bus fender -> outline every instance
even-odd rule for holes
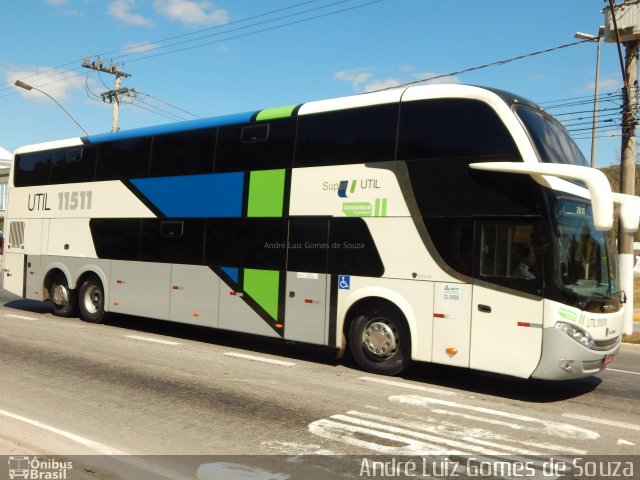
[[[93,274],[97,276],[102,283],[105,301],[104,310],[109,311],[108,307],[109,303],[105,300],[109,298],[109,284],[108,278],[104,271],[100,266],[93,264],[87,264],[82,267],[79,271],[80,272],[76,280],[76,285],[79,290],[81,284],[80,280],[87,276],[89,274]]]

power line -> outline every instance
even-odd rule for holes
[[[208,38],[220,36],[270,23],[276,22],[285,19],[320,10],[341,4],[351,2],[356,0],[338,0],[331,3],[323,5],[306,10],[278,17],[274,19],[266,20],[254,23],[250,25],[230,29],[223,32],[215,33],[165,45],[161,45],[154,49],[153,51],[194,42]],[[151,58],[158,55],[148,55],[144,52],[133,52],[133,53],[122,55],[115,57],[122,61],[123,58],[133,56],[139,56],[137,60]],[[239,23],[242,21],[237,21],[220,26],[214,27],[199,31],[202,32],[208,30],[226,28],[230,25]],[[157,42],[151,42],[142,45],[155,45],[165,41],[165,40]],[[305,21],[313,20],[317,18],[321,18],[321,16],[300,20]],[[195,48],[204,45],[211,44],[207,41],[206,43],[193,46]],[[330,15],[343,12],[341,11],[331,12],[325,15]],[[259,18],[268,14],[259,15],[249,18]],[[180,38],[187,35],[183,35],[174,38]],[[263,31],[257,31],[252,33],[260,33]],[[128,49],[138,49],[135,47],[131,47]],[[360,8],[358,6],[352,8]],[[183,50],[175,50],[179,52]],[[166,52],[162,54],[169,53],[170,52]],[[281,28],[279,26],[275,28]]]
[[[549,48],[542,50],[532,52],[514,57],[464,69],[446,74],[442,74],[396,85],[371,91],[366,93],[379,92],[401,87],[422,83],[433,80],[459,75],[473,71],[507,64],[519,60],[547,53],[577,45],[592,41],[590,40],[580,40],[580,41]]]
[[[299,20],[258,30],[220,39],[173,50],[167,52],[145,55],[141,55],[140,57],[127,60],[128,63],[140,61],[189,50],[206,46],[255,35],[295,25],[342,13],[382,2],[383,0],[371,0],[362,4],[354,6]]]
[[[211,42],[207,42],[192,46],[161,53],[153,54],[138,53],[134,54],[126,54],[119,57],[114,57],[115,59],[138,55],[138,58],[133,58],[128,62],[138,61],[209,45],[257,34],[334,15],[384,1],[385,0],[373,0],[363,4],[318,15],[292,22],[234,36]],[[266,21],[254,23],[241,29],[256,27],[269,22],[273,22],[326,8],[355,0],[339,0],[322,6],[282,16]],[[199,32],[220,28],[225,28],[229,25],[251,20],[305,5],[318,0],[309,0],[289,6],[242,19],[220,26],[210,27]],[[69,72],[58,72],[50,75],[39,75],[40,79],[56,78],[57,80],[47,83],[48,84],[67,79]],[[12,82],[0,87],[0,93],[7,90],[12,91],[8,94],[0,95],[0,98],[17,93],[13,89]],[[112,53],[135,50],[141,46],[132,46],[117,50],[111,51],[101,55],[105,56]],[[199,33],[197,32],[190,33],[148,43],[154,44]],[[240,29],[233,29],[215,35],[224,35]],[[194,42],[207,37],[199,37],[188,41]],[[158,47],[158,49],[171,47],[171,45]],[[68,65],[75,62],[68,62],[62,66]],[[75,68],[70,71],[80,70]],[[30,76],[38,76],[37,73]]]

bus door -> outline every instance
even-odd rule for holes
[[[5,238],[3,268],[3,288],[17,295],[25,296],[27,261],[27,255],[36,255],[35,260],[39,261],[42,245],[42,220],[38,219],[31,220],[13,220],[9,221],[9,233],[7,238]]]
[[[324,345],[328,342],[329,299],[327,265],[329,243],[329,221],[327,217],[305,218],[290,217],[289,226],[289,233],[287,249],[287,263],[285,305],[285,322],[284,339]]]
[[[543,310],[542,287],[543,259],[538,226],[536,220],[477,220],[475,227],[475,259],[473,269],[471,327],[470,368],[527,378],[534,371],[540,359],[542,347]]]

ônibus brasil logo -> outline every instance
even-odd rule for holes
[[[45,459],[41,459],[37,457],[21,456],[9,456],[8,462],[9,474],[9,479],[50,480],[66,480],[68,471],[73,468],[73,462],[69,461],[62,461],[49,458]]]

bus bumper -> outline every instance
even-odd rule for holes
[[[566,380],[586,377],[597,373],[605,369],[620,349],[620,340],[611,349],[604,351],[596,351],[588,349],[575,341],[563,332],[555,328],[544,328],[543,333],[543,346],[541,360],[531,378],[547,380]]]

